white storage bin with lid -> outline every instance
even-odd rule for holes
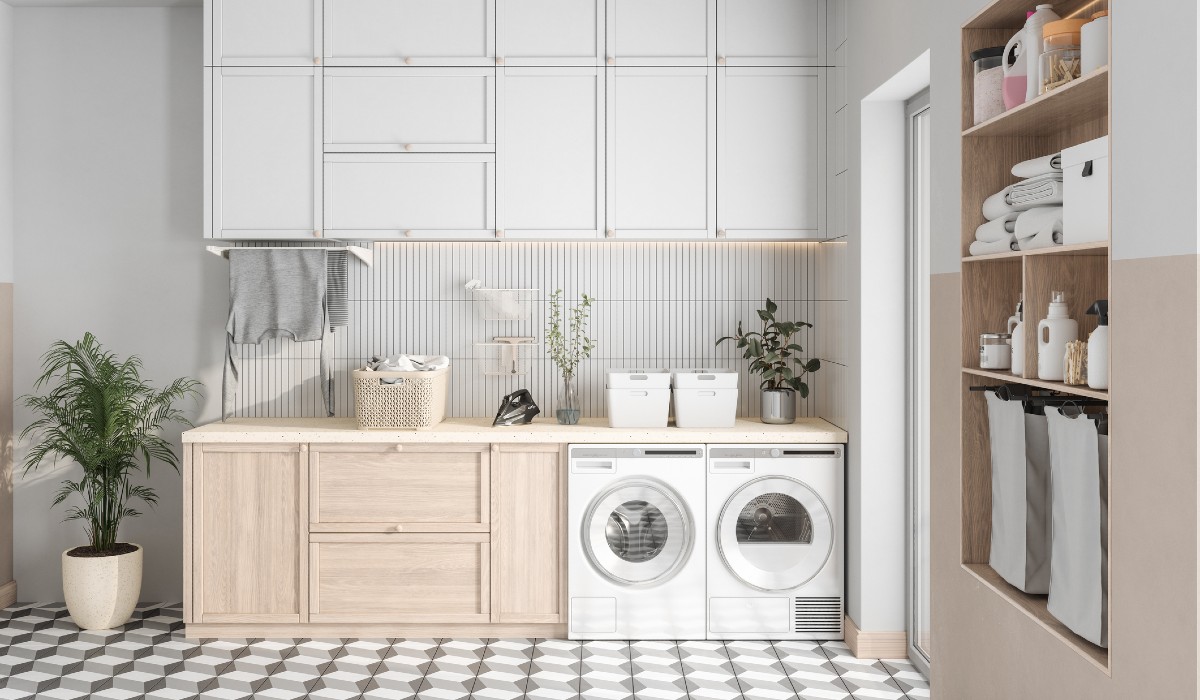
[[[1110,193],[1109,138],[1106,136],[1063,150],[1061,160],[1064,184],[1063,241],[1064,245],[1109,241]]]
[[[607,409],[610,428],[662,428],[667,426],[670,400],[671,373],[665,369],[609,369],[606,374]]]
[[[676,426],[680,428],[727,428],[735,426],[738,396],[738,375],[736,371],[728,368],[702,368],[700,369],[674,370],[672,374]]]

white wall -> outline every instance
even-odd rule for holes
[[[14,9],[0,0],[0,283],[12,282],[13,276],[13,132],[13,102],[14,54],[13,42],[14,34]]]
[[[16,198],[15,391],[29,392],[42,352],[56,339],[77,339],[90,329],[114,352],[143,356],[146,376],[160,382],[185,374],[201,379],[210,388],[197,420],[212,420],[218,416],[221,339],[227,300],[225,262],[201,252],[201,10],[197,8],[16,8]],[[79,525],[60,523],[64,510],[49,508],[57,483],[70,471],[44,471],[15,483],[15,569],[22,600],[61,600],[59,552],[83,541]],[[123,536],[147,546],[143,599],[178,600],[181,596],[180,477],[160,467],[150,480],[162,500],[157,510],[127,524]],[[27,412],[17,410],[17,429],[29,422]]]

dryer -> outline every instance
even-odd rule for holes
[[[568,504],[568,638],[573,639],[704,639],[705,629],[705,449],[703,445],[573,445],[569,447]]]
[[[708,639],[804,639],[829,640],[844,639],[843,532],[844,447],[840,445],[713,445],[708,448],[708,554],[707,559]]]

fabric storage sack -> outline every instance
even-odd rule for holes
[[[1086,417],[1072,418],[1063,415],[1059,409],[1047,408],[1052,465],[1053,497],[1052,511],[1053,539],[1051,562],[1051,585],[1047,608],[1050,613],[1078,635],[1099,646],[1107,647],[1108,634],[1106,614],[1108,589],[1107,566],[1107,512],[1108,438],[1099,434],[1094,420]]]
[[[986,395],[989,419],[992,483],[992,521],[989,565],[1008,582],[1026,593],[1045,594],[1050,590],[1051,525],[1050,518],[1050,456],[1046,416],[1028,415],[1020,401],[1005,401],[989,391]]]

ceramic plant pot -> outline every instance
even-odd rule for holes
[[[761,392],[761,421],[768,424],[791,424],[795,422],[796,416],[796,393],[788,388],[783,390],[765,390]]]
[[[108,629],[122,625],[129,620],[139,600],[142,581],[143,559],[143,547],[134,543],[135,551],[111,556],[89,557],[68,556],[69,550],[62,552],[63,589],[66,605],[75,624],[82,629]]]

